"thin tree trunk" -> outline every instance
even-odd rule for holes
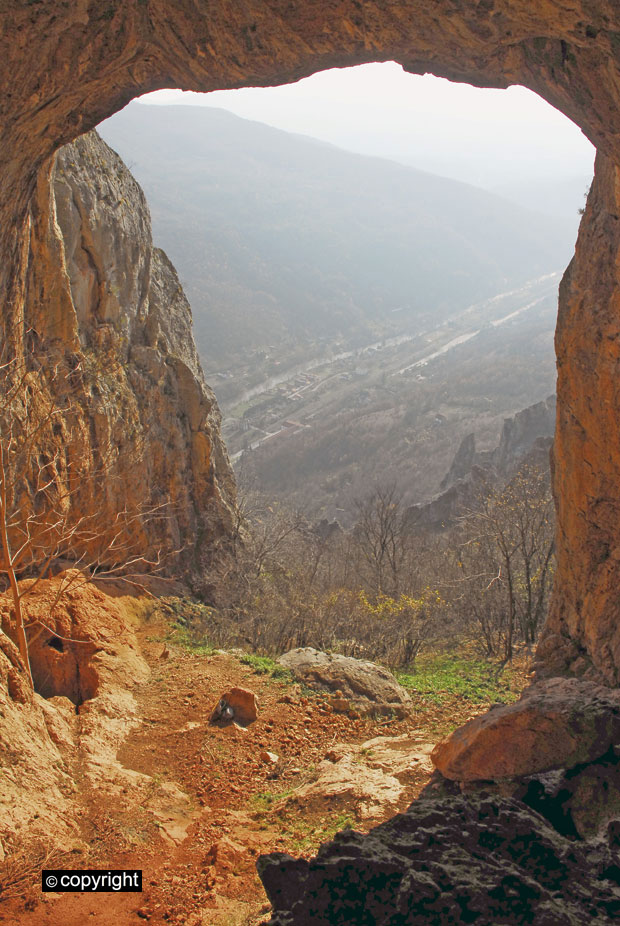
[[[25,630],[19,590],[11,556],[7,525],[7,507],[4,453],[2,442],[0,440],[0,539],[2,547],[4,562],[4,569],[7,573],[13,600],[15,615],[18,646],[21,658],[25,668],[30,684],[34,688],[29,656],[27,640]]]

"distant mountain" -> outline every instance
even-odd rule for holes
[[[441,319],[456,310],[549,271],[561,269],[571,258],[575,228],[564,220],[530,212],[485,191],[381,159],[352,154],[306,137],[293,135],[207,107],[131,105],[99,126],[103,138],[119,152],[146,191],[152,214],[154,237],[174,261],[193,308],[196,338],[203,361],[210,368],[230,365],[257,347],[280,355],[320,339],[357,341]]]

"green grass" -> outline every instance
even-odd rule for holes
[[[352,829],[355,821],[351,814],[344,812],[336,815],[328,821],[310,822],[299,820],[290,824],[283,829],[282,833],[292,851],[300,852],[315,851],[322,843],[332,840],[337,833],[345,829]]]
[[[272,809],[273,805],[291,795],[294,792],[290,789],[282,792],[260,792],[254,795],[250,799],[250,805],[256,812],[261,813],[267,812]]]
[[[510,670],[506,669],[496,679],[497,668],[494,664],[478,658],[452,654],[436,654],[419,657],[413,671],[407,672],[399,671],[395,673],[399,683],[407,689],[412,697],[441,706],[455,696],[474,703],[513,702],[517,697],[510,687]]]
[[[211,626],[214,618],[213,609],[197,601],[187,598],[170,597],[161,600],[159,607],[164,616],[170,621],[170,630],[162,640],[180,646],[195,655],[210,656],[215,652],[215,647],[206,639],[206,634]]]
[[[176,628],[169,637],[170,642],[180,646],[195,655],[202,656],[212,656],[216,649],[207,641],[194,639],[185,628]]]
[[[250,667],[257,675],[268,675],[274,679],[284,681],[292,681],[292,675],[290,671],[276,662],[275,660],[270,657],[248,653],[240,656],[239,660],[242,664]]]

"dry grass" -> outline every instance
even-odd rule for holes
[[[41,887],[41,870],[62,867],[62,860],[67,856],[56,846],[52,846],[42,841],[32,841],[25,846],[21,846],[8,854],[0,863],[0,903],[12,900],[22,900],[26,907],[38,897]]]

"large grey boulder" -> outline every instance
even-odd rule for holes
[[[354,710],[361,713],[394,714],[401,719],[408,714],[412,705],[410,696],[387,669],[374,663],[336,654],[329,654],[309,647],[292,650],[280,657],[279,662],[293,673],[296,679],[311,688],[331,692],[333,709],[340,711]]]

